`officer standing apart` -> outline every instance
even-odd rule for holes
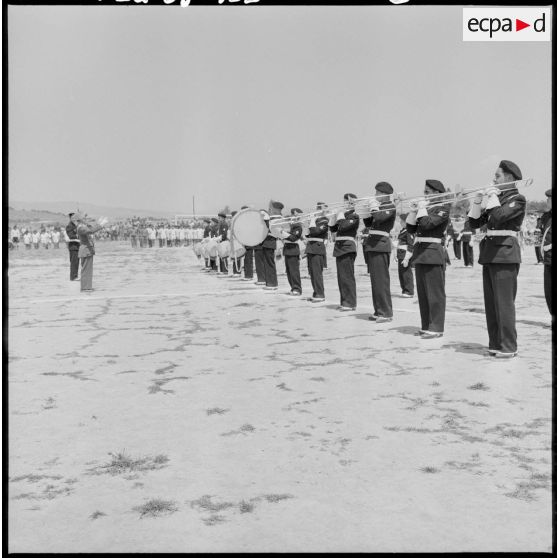
[[[70,280],[72,281],[77,280],[78,276],[79,262],[79,258],[78,254],[80,243],[77,234],[77,227],[75,219],[75,213],[72,212],[68,214],[70,220],[66,228],[66,233],[68,238],[68,242],[67,244],[69,253],[70,265]]]
[[[354,272],[354,264],[357,253],[357,246],[356,237],[360,220],[354,209],[356,197],[357,196],[348,192],[344,197],[345,206],[343,210],[329,219],[329,225],[331,233],[336,233],[333,255],[336,260],[338,286],[340,294],[340,305],[337,310],[344,311],[351,311],[356,309],[357,301],[356,283]]]
[[[74,214],[74,218],[77,223],[77,233],[80,243],[78,255],[81,262],[81,292],[90,292],[93,290],[92,286],[93,264],[93,257],[95,253],[92,235],[102,229],[108,223],[108,219],[101,217],[95,225],[87,223],[85,216],[78,212]]]
[[[412,298],[414,295],[414,277],[412,268],[410,264],[410,260],[413,252],[414,239],[414,235],[407,231],[406,219],[408,214],[400,214],[400,222],[401,228],[398,236],[397,255],[399,280],[403,298]]]
[[[542,233],[541,248],[543,254],[544,272],[544,289],[547,307],[554,320],[553,307],[553,295],[554,291],[552,281],[552,190],[547,190],[545,194],[547,198],[547,205],[548,211],[541,216],[541,229]]]
[[[446,251],[443,244],[445,231],[449,221],[450,205],[430,207],[425,199],[411,205],[411,210],[407,217],[407,229],[412,235],[416,233],[413,257],[415,268],[417,293],[421,319],[421,328],[418,333],[422,339],[431,339],[443,336],[444,328],[446,303],[445,280]],[[424,195],[430,195],[446,192],[443,185],[439,180],[429,179],[425,182]]]
[[[512,161],[502,160],[495,174],[494,187],[478,194],[471,205],[469,215],[471,227],[475,229],[487,224],[486,236],[480,243],[479,263],[483,266],[483,284],[484,300],[489,341],[489,354],[499,358],[511,358],[517,356],[517,340],[515,306],[515,301],[517,290],[517,281],[521,260],[521,254],[518,236],[525,214],[526,200],[511,183],[522,178],[521,170]],[[486,195],[486,205],[483,210],[483,194]]]
[[[277,290],[278,286],[275,257],[275,252],[277,244],[277,238],[269,233],[262,243],[263,261],[263,271],[266,284],[264,288],[266,290]],[[284,206],[281,202],[271,201],[269,206],[268,213],[263,216],[269,230],[272,226],[273,221],[281,217],[281,212]]]
[[[325,267],[326,253],[326,245],[328,234],[328,219],[325,215],[325,204],[318,203],[317,208],[323,212],[310,221],[308,231],[306,237],[307,242],[306,247],[306,254],[309,274],[313,290],[312,296],[309,300],[313,303],[325,302],[325,294],[323,276],[323,271]]]
[[[370,276],[374,311],[369,320],[378,323],[391,322],[393,315],[390,285],[389,265],[392,248],[390,233],[394,226],[396,215],[396,209],[390,197],[393,192],[392,186],[386,182],[379,182],[375,187],[375,197],[370,204],[370,216],[363,218],[364,225],[369,228],[364,244],[364,252]]]
[[[291,291],[285,294],[292,296],[300,296],[302,293],[302,288],[300,270],[300,247],[298,243],[302,238],[303,229],[301,223],[295,219],[291,225],[289,232],[281,229],[281,237],[283,240],[283,255],[285,259],[286,272]],[[291,216],[294,217],[303,213],[301,209],[297,208],[291,208]]]

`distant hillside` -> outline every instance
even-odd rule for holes
[[[62,225],[68,222],[67,214],[60,213],[56,213],[49,211],[16,209],[9,207],[9,212],[8,216],[10,225],[16,224],[20,225],[32,223],[35,224],[57,225]]]
[[[124,219],[135,216],[140,217],[156,217],[167,218],[174,217],[175,213],[162,211],[103,206],[86,203],[79,203],[79,209],[92,217],[106,216],[111,219]],[[14,200],[9,200],[10,210],[10,216],[12,210],[23,210],[50,213],[54,215],[63,214],[66,221],[67,214],[77,209],[75,202],[21,202]]]

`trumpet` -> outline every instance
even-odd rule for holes
[[[459,189],[454,192],[448,192],[432,194],[409,198],[401,198],[397,201],[401,203],[406,203],[411,206],[416,204],[420,201],[426,201],[429,208],[432,207],[465,201],[471,200],[478,196],[479,193],[483,193],[492,188],[496,188],[501,192],[506,192],[521,187],[527,187],[531,186],[533,182],[533,178],[528,178],[495,185],[494,183],[480,187],[465,189]]]

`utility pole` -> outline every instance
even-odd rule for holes
[[[195,219],[195,213],[196,215],[195,208],[195,196],[192,197],[192,201],[193,213]]]

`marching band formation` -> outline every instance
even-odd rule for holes
[[[329,237],[333,238],[340,302],[337,310],[343,312],[355,311],[357,305],[355,270],[358,232],[362,221],[363,252],[370,277],[374,312],[368,319],[378,324],[393,321],[389,268],[392,246],[390,235],[397,217],[397,204],[408,204],[408,211],[400,212],[401,227],[397,247],[398,274],[404,298],[414,296],[413,267],[422,326],[416,333],[422,340],[443,337],[446,305],[445,272],[447,263],[446,236],[455,232],[448,228],[452,203],[462,200],[469,201],[468,218],[459,236],[463,241],[465,266],[473,266],[472,235],[478,229],[485,234],[480,244],[479,264],[483,265],[483,291],[489,342],[487,354],[497,358],[514,358],[517,354],[515,302],[521,257],[518,235],[525,215],[526,201],[518,187],[531,185],[533,179],[523,179],[519,167],[511,161],[503,160],[496,171],[492,186],[450,194],[439,180],[426,179],[422,198],[406,198],[394,193],[393,187],[385,180],[376,184],[374,196],[359,199],[355,194],[345,193],[343,201],[330,204],[318,201],[315,212],[305,213],[298,208],[292,208],[288,217],[283,216],[284,205],[277,201],[271,201],[267,210],[259,210],[245,206],[233,214],[230,228],[224,213],[205,221],[204,240],[193,247],[199,258],[206,258],[204,271],[228,275],[231,261],[232,276],[247,281],[253,281],[255,268],[257,284],[270,291],[278,290],[276,262],[277,241],[282,240],[287,279],[291,289],[288,296],[302,296],[300,265],[302,252],[306,256],[313,293],[307,301],[317,304],[325,302],[323,274],[327,267],[326,244]],[[552,190],[547,190],[548,210],[541,219],[541,251],[544,256],[544,288],[548,309],[552,314],[552,221],[551,208]]]

